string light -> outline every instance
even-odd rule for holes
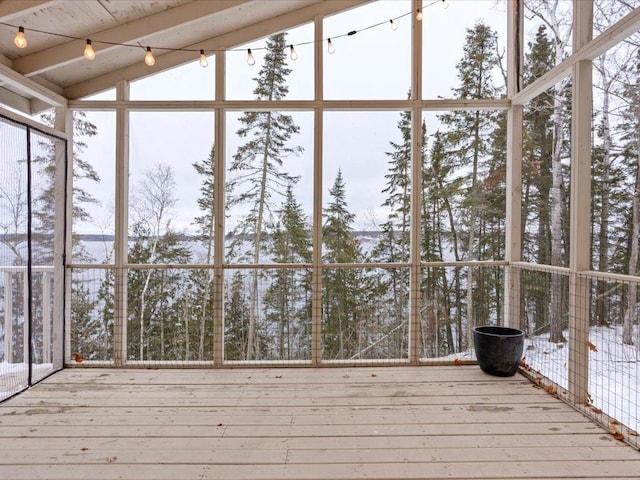
[[[87,39],[86,44],[83,55],[87,60],[91,60],[95,59],[96,55],[96,54],[92,46],[92,43],[90,39]]]
[[[247,50],[247,61],[248,65],[252,66],[255,65],[256,62],[254,57],[250,48],[248,49]]]
[[[14,39],[14,44],[19,48],[26,48],[27,46],[27,40],[24,33],[24,27],[20,26],[18,29],[18,33],[16,35]]]
[[[203,49],[201,49],[200,52],[199,58],[199,62],[200,66],[204,68],[208,66],[208,61]]]
[[[83,54],[89,60],[95,59],[96,54],[90,39],[36,29],[28,29],[42,34],[65,38],[71,40],[85,40],[86,42]],[[203,49],[162,47],[153,47],[154,49],[172,52],[200,52],[199,58],[199,62],[202,67],[208,66],[208,61]],[[24,27],[1,22],[0,25],[19,29],[13,41],[18,48],[27,48],[27,42]],[[422,21],[423,17],[423,9],[432,6],[440,2],[445,10],[450,6],[448,0],[432,0],[425,5],[423,5],[415,11],[416,21]],[[352,36],[359,32],[367,30],[380,26],[386,22],[382,21],[357,30],[352,30],[347,33],[333,37],[334,38],[339,38],[347,36]],[[147,46],[144,60],[147,65],[152,66],[155,64],[155,59],[151,50],[152,46]],[[126,43],[103,41],[98,41],[104,45],[124,47],[139,47],[139,44]],[[392,30],[397,30],[399,25],[395,20],[411,15],[411,11],[389,20],[389,23]],[[256,61],[252,53],[251,49],[247,49],[247,63],[251,66],[255,65]],[[298,55],[294,44],[289,44],[291,60],[297,60]],[[332,42],[331,38],[327,38],[327,50],[329,54],[334,54],[336,50]],[[219,50],[222,51],[242,51],[242,48]],[[311,43],[315,43],[314,40],[297,44],[298,45],[305,45]],[[267,47],[261,47],[257,50],[265,50]],[[217,49],[211,52],[218,52]]]
[[[334,54],[335,52],[335,48],[331,40],[331,38],[328,38],[327,41],[327,50],[329,54]]]
[[[152,66],[155,64],[155,59],[151,50],[151,47],[147,46],[146,48],[146,52],[144,60],[147,66]]]

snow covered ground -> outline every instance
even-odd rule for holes
[[[628,427],[636,431],[640,430],[640,415],[639,411],[640,401],[640,346],[636,338],[635,345],[623,345],[622,340],[622,326],[592,327],[589,333],[589,393],[594,407],[599,409]],[[568,343],[553,344],[548,341],[549,335],[545,334],[527,340],[524,353],[526,362],[531,368],[564,388],[568,386]],[[568,339],[568,331],[563,333]]]
[[[636,432],[640,432],[640,331],[636,326],[634,341],[634,345],[623,345],[622,340],[622,325],[607,327],[591,327],[589,338],[589,392],[593,406]],[[568,343],[549,343],[549,333],[525,340],[524,362],[535,372],[566,389],[568,385],[568,360],[569,348]],[[476,358],[473,349],[443,358],[452,362],[456,359],[469,360]],[[568,339],[569,334],[566,330],[563,335]]]
[[[28,386],[28,366],[24,363],[12,363],[0,362],[0,401],[22,390]],[[41,379],[53,370],[53,366],[50,362],[46,364],[34,364],[32,372],[34,381]]]

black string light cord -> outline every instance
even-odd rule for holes
[[[93,44],[137,48],[142,48],[145,53],[145,63],[150,66],[156,62],[151,51],[178,52],[192,52],[198,54],[200,63],[203,67],[207,67],[206,54],[214,54],[223,50],[207,50],[199,48],[185,48],[144,46],[139,43],[125,43],[102,40],[92,42],[91,38],[75,36],[32,28],[26,28],[12,24],[0,22],[1,25],[19,30],[14,43],[20,48],[27,48],[26,33],[31,32],[48,35],[75,41],[86,41],[84,56],[91,61],[96,57],[93,48]],[[350,30],[346,33],[332,37],[328,37],[318,41],[312,40],[288,45],[292,59],[298,58],[294,48],[320,42],[327,43],[330,53],[334,51],[332,40],[356,35],[356,34],[388,24],[395,30],[397,26],[396,21],[415,13],[418,20],[422,20],[422,12],[427,8],[439,3],[443,3],[447,0],[433,0],[415,11],[411,11],[384,21],[378,22],[359,29]],[[267,46],[252,48],[230,48],[224,50],[233,52],[246,51],[248,55],[248,63],[252,66],[255,62],[252,55],[252,51],[259,51],[266,50]]]

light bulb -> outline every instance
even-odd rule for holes
[[[335,52],[335,48],[330,38],[328,38],[327,43],[327,50],[329,54],[334,54]]]
[[[423,15],[421,9],[418,9],[416,15],[416,20],[418,21],[422,21],[423,17]]]
[[[20,26],[18,32],[15,37],[14,40],[14,44],[19,48],[26,48],[27,46],[27,40],[24,34],[24,27]]]
[[[144,62],[145,60],[146,65],[151,66],[155,65],[155,59],[151,50],[151,47],[146,47],[146,52]]]
[[[298,55],[293,45],[290,45],[290,59],[294,61],[298,59]]]
[[[84,56],[87,60],[91,60],[95,59],[96,55],[96,54],[92,46],[92,43],[90,39],[86,40],[86,45],[84,51]]]
[[[390,23],[391,29],[395,31],[396,30],[398,29],[398,24],[392,19],[391,18]]]
[[[204,68],[208,66],[208,61],[203,49],[201,49],[200,52],[199,58],[199,62],[200,66]]]
[[[247,61],[248,65],[252,66],[255,65],[256,62],[254,57],[251,51],[251,49],[248,49],[247,52]]]

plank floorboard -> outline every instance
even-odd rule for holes
[[[382,367],[177,370],[173,369],[69,369],[59,372],[30,390],[0,404],[0,478],[5,479],[202,479],[290,479],[329,480],[365,478],[390,479],[575,479],[580,478],[639,479],[640,453],[574,410],[520,376],[501,378],[487,376],[474,366],[428,367]]]

